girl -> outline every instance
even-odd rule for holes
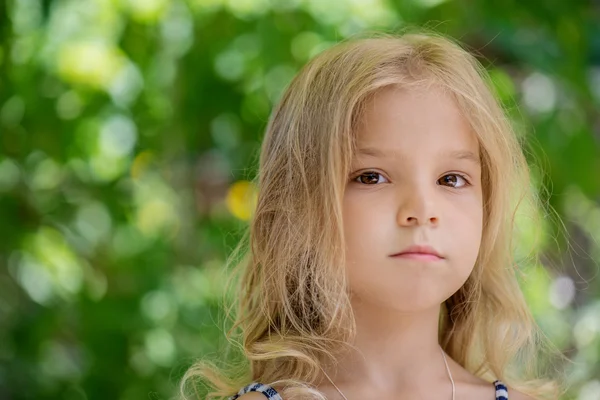
[[[403,35],[356,39],[335,46],[317,56],[294,78],[271,116],[261,150],[257,207],[247,236],[237,251],[245,249],[234,328],[240,328],[243,351],[250,364],[249,373],[228,378],[210,362],[200,362],[187,371],[182,383],[182,395],[196,378],[204,378],[215,388],[207,397],[244,400],[340,399],[510,399],[559,398],[557,382],[537,379],[534,368],[542,335],[533,321],[516,280],[511,238],[516,207],[522,200],[537,201],[530,189],[528,166],[519,143],[505,115],[486,84],[487,77],[481,65],[457,44],[437,34],[407,33]]]

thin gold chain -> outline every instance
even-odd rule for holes
[[[440,350],[441,350],[445,365],[448,375],[452,385],[452,400],[455,400],[455,384],[450,370],[447,361],[447,359],[443,350],[440,345]],[[328,379],[337,390],[344,399],[344,400],[348,400],[341,390],[338,388],[325,371],[321,368],[322,371]]]

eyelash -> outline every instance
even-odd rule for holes
[[[464,186],[460,187],[454,187],[450,186],[450,188],[458,189],[462,189],[466,187],[471,185],[471,184],[468,179],[464,175],[456,173],[451,173],[443,176],[442,178],[448,176],[457,176],[463,179],[465,182]],[[359,174],[354,176],[351,181],[354,182],[359,183],[362,183],[357,181],[358,178],[364,175],[372,174],[376,174],[382,176],[384,176],[380,173],[375,171],[364,171]],[[377,185],[375,184],[362,184],[367,186],[372,185]]]

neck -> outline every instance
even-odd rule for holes
[[[351,388],[355,383],[369,387],[375,392],[395,394],[420,391],[431,386],[433,381],[448,381],[448,373],[438,341],[439,317],[440,306],[412,313],[408,313],[375,307],[353,300],[353,310],[355,315],[357,332],[352,350],[338,357],[338,361],[333,368],[323,368],[337,386]]]

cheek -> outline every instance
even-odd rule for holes
[[[386,244],[394,236],[390,234],[389,228],[394,228],[393,218],[390,218],[389,211],[378,202],[367,201],[359,196],[354,196],[346,199],[344,205],[343,213],[345,244],[345,254],[346,260],[345,269],[352,282],[360,282],[365,280],[365,274],[371,273],[380,266],[387,253]]]
[[[441,217],[442,220],[440,228],[448,232],[453,232],[460,236],[465,235],[476,235],[480,234],[483,226],[483,214],[481,202],[476,199],[472,199],[463,203],[457,204],[452,204],[448,206]]]
[[[475,199],[463,207],[457,208],[446,214],[446,219],[447,225],[444,230],[444,235],[447,239],[446,243],[449,253],[453,259],[452,265],[458,279],[462,282],[466,280],[472,271],[478,256],[481,243],[483,226],[483,212],[481,202]]]
[[[377,201],[365,199],[358,196],[347,196],[344,203],[343,213],[344,229],[347,251],[354,253],[360,251],[366,251],[370,253],[375,253],[377,247],[382,247],[386,237],[389,239],[390,235],[389,229],[394,229],[394,219],[391,211],[381,199]]]
[[[483,224],[483,208],[482,201],[480,196],[472,196],[461,202],[452,205],[445,214],[445,218],[448,225],[447,228],[460,236],[466,236],[471,239],[476,238],[481,236]],[[477,240],[475,244],[479,243]]]

